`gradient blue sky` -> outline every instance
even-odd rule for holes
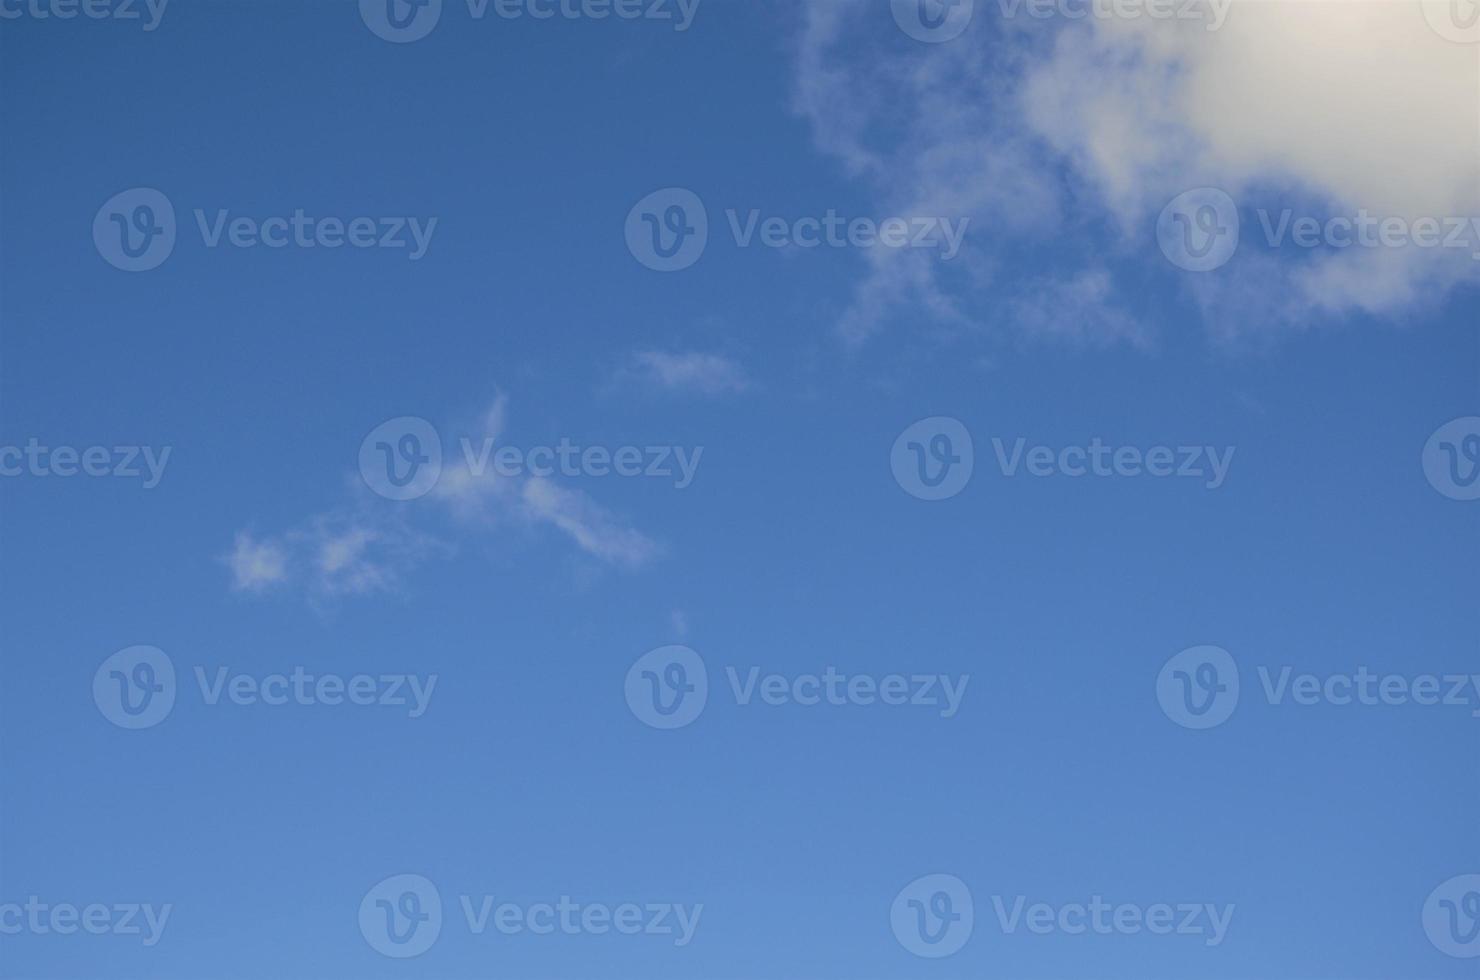
[[[165,940],[150,949],[127,937],[0,935],[0,976],[11,978],[972,978],[1442,979],[1473,974],[1426,939],[1421,908],[1437,884],[1480,869],[1474,704],[1467,707],[1274,707],[1257,696],[1256,664],[1314,672],[1475,673],[1478,504],[1446,499],[1426,482],[1420,454],[1440,424],[1480,412],[1474,268],[1310,271],[1315,257],[1247,241],[1228,267],[1201,276],[1175,268],[1156,247],[1156,211],[1178,190],[1224,186],[1246,207],[1355,210],[1367,178],[1305,147],[1279,158],[1232,120],[1196,166],[1115,167],[1056,100],[1076,87],[1074,23],[1007,23],[986,3],[960,40],[925,45],[899,31],[885,3],[790,4],[705,0],[688,32],[645,21],[472,21],[456,0],[427,39],[398,46],[372,35],[352,2],[172,2],[158,30],[112,21],[1,21],[0,444],[173,446],[165,479],[0,479],[0,901],[173,903]],[[400,506],[369,495],[356,472],[361,439],[386,418],[423,416],[451,443],[499,403],[503,442],[704,446],[694,485],[577,476],[545,510],[487,499],[474,515],[429,498]],[[135,643],[163,648],[178,668],[439,674],[427,715],[342,708],[205,706],[188,681],[163,725],[130,733],[102,718],[89,693],[99,663]],[[786,216],[970,215],[969,248],[946,269],[834,249],[737,248],[722,230],[728,207]],[[455,895],[704,904],[696,939],[681,950],[656,937],[472,937],[457,919]],[[737,706],[724,689],[723,668],[972,675],[959,716],[906,708]],[[1037,443],[1236,446],[1229,482],[1005,478],[992,463],[991,438]],[[430,251],[203,248],[189,213],[195,207],[252,215],[437,216]],[[1235,903],[1229,938],[1001,934],[990,896],[1048,901]],[[356,912],[367,888],[402,871],[437,882],[450,919],[433,950],[406,962],[380,957],[359,935]],[[1202,643],[1227,648],[1244,669],[1244,697],[1229,723],[1204,733],[1173,725],[1156,704],[1156,675],[1171,655]],[[129,275],[102,261],[89,230],[104,200],[141,185],[166,192],[182,219],[175,253],[157,270]],[[964,879],[977,902],[973,940],[947,960],[916,959],[890,933],[889,903],[913,879],[941,871]],[[622,698],[626,669],[645,651],[679,642],[710,665],[709,708],[679,732],[644,727]],[[931,415],[961,419],[977,443],[974,478],[950,501],[915,500],[891,477],[889,449],[908,424]],[[634,202],[673,185],[707,202],[711,243],[692,269],[655,274],[628,254],[622,227]],[[1338,114],[1326,136],[1358,158],[1415,108],[1373,105],[1357,131]],[[240,537],[282,549],[291,567],[246,589],[229,560]],[[299,556],[360,530],[378,543],[334,578]],[[1409,154],[1463,161],[1476,137],[1448,135]],[[1432,210],[1434,199],[1398,190],[1370,206]],[[1477,91],[1457,87],[1447,98],[1473,121]],[[1388,291],[1337,303],[1360,280]]]

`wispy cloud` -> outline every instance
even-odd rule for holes
[[[593,501],[584,491],[559,486],[547,479],[525,474],[503,475],[494,466],[478,467],[462,453],[444,466],[442,477],[429,499],[440,502],[454,519],[468,527],[487,528],[503,524],[548,524],[564,533],[584,552],[607,563],[628,568],[642,567],[659,554],[657,543]],[[497,442],[503,434],[507,413],[507,399],[501,394],[483,418],[482,431],[468,435],[469,443]]]
[[[1430,29],[1417,3],[1372,3],[1349,0],[1297,4],[1236,2],[1216,32],[1202,20],[993,18],[994,5],[978,3],[971,29],[950,44],[923,44],[875,34],[863,0],[814,0],[806,6],[796,62],[795,107],[812,125],[815,141],[873,193],[881,211],[971,216],[973,228],[993,228],[990,240],[975,239],[954,263],[894,250],[874,250],[838,327],[855,344],[923,311],[934,321],[956,328],[1020,330],[1057,341],[1145,343],[1124,312],[1107,312],[1088,330],[1064,330],[1062,318],[1038,315],[1049,304],[1089,297],[1110,277],[1098,301],[1115,303],[1114,274],[1125,261],[1164,264],[1153,233],[1157,214],[1177,193],[1200,186],[1220,187],[1246,206],[1298,197],[1317,215],[1368,212],[1411,219],[1480,214],[1480,147],[1473,47],[1448,42]],[[1231,337],[1268,326],[1288,328],[1356,311],[1388,316],[1411,311],[1480,276],[1467,250],[1399,248],[1285,251],[1276,262],[1249,246],[1215,274],[1181,277],[1217,335]],[[1028,283],[1001,273],[1022,251],[1049,248],[1060,271]],[[1253,294],[1279,299],[1260,304],[1266,316],[1239,316],[1228,298]],[[1024,317],[1005,323],[1001,310]]]
[[[736,360],[720,354],[699,352],[669,352],[650,350],[636,353],[617,373],[618,385],[631,385],[650,390],[696,393],[710,396],[742,392],[750,386],[746,371]]]
[[[233,549],[224,559],[232,575],[232,590],[244,592],[257,592],[266,590],[285,581],[288,576],[288,552],[280,542],[269,540],[257,540],[247,530],[236,533]]]
[[[432,536],[415,530],[389,512],[363,508],[354,514],[334,513],[316,515],[281,534],[259,537],[245,530],[237,533],[232,551],[223,557],[231,573],[233,591],[260,595],[280,589],[299,591],[319,599],[389,592],[398,587],[401,576],[431,554],[451,550]]]
[[[1090,347],[1104,347],[1122,343],[1141,348],[1152,346],[1151,334],[1138,319],[1120,308],[1114,298],[1112,277],[1104,269],[1089,269],[1065,279],[1046,279],[1032,283],[1010,306],[1010,322],[1029,337],[1053,337]]]
[[[501,394],[465,436],[448,445],[440,480],[427,497],[399,504],[373,498],[356,479],[355,499],[343,509],[311,516],[296,526],[273,536],[245,530],[237,532],[232,550],[222,558],[230,571],[233,591],[259,595],[279,589],[297,591],[319,600],[397,591],[412,570],[431,558],[448,556],[456,550],[450,540],[517,527],[548,527],[563,534],[583,553],[607,565],[628,569],[642,568],[661,553],[658,543],[582,492],[536,476],[499,474],[494,467],[474,466],[462,447],[502,438],[509,401]]]
[[[580,492],[563,488],[543,478],[531,477],[523,485],[522,498],[526,514],[534,520],[548,521],[569,536],[576,544],[590,555],[612,564],[629,567],[640,567],[656,556],[658,550],[655,543],[644,534],[628,526]]]

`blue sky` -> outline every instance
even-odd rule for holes
[[[1477,840],[1476,685],[1456,705],[1411,703],[1428,678],[1477,674],[1479,345],[1473,248],[1332,242],[1330,220],[1359,213],[1462,231],[1480,211],[1480,50],[1432,4],[1238,5],[1223,24],[1024,14],[983,0],[944,42],[899,3],[702,1],[691,20],[503,17],[448,0],[424,38],[399,43],[378,37],[356,2],[171,2],[158,21],[48,17],[12,0],[0,25],[0,447],[0,596],[0,976],[11,978],[666,977],[739,978],[1449,978],[1473,972]],[[692,933],[474,934],[460,905],[703,906]],[[1230,908],[1226,935],[1007,930],[997,907],[1091,904]],[[823,676],[963,683],[956,705],[743,701],[729,678]],[[1157,681],[1181,650],[1223,649],[1239,671],[1240,698],[1221,724],[1191,728]],[[415,958],[381,955],[375,937],[378,884],[407,873],[433,883],[442,905],[440,934]],[[678,645],[702,662],[708,701],[680,728],[653,726],[639,657]],[[1295,677],[1395,676],[1409,704],[1301,703],[1267,692],[1286,666]],[[109,693],[135,674],[141,645],[169,659],[174,703],[156,723],[129,729]],[[708,243],[684,268],[654,272],[642,242],[675,200],[700,202]],[[971,935],[948,957],[890,910],[944,894],[973,908]],[[407,247],[240,246],[300,212],[332,241],[359,217]],[[408,704],[262,703],[258,688],[296,670]],[[797,245],[830,215],[922,230],[922,247]],[[147,271],[123,271],[107,232],[166,220],[153,190],[173,209],[174,247]],[[33,896],[47,905],[108,906],[106,935],[5,928]],[[1227,236],[1237,215],[1237,249],[1203,272],[1157,226]],[[443,457],[410,500],[390,500],[378,465],[426,455],[436,441]],[[23,459],[29,443],[96,455],[102,476],[44,474]],[[542,473],[535,450],[563,444],[658,471],[621,477],[610,462]],[[171,907],[157,943],[112,927],[128,903]],[[1147,473],[1157,446],[1180,462],[1227,461],[1221,479]],[[1265,235],[1285,211],[1323,227],[1310,247]],[[508,474],[476,467],[483,440],[520,450]],[[954,458],[943,500],[909,472]],[[1072,477],[1096,444],[1134,461]],[[940,235],[960,226],[960,253],[944,259]],[[649,662],[661,688],[673,655]],[[785,218],[773,248],[758,228]]]

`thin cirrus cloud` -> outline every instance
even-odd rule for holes
[[[649,350],[636,352],[618,372],[616,380],[619,385],[634,386],[642,389],[713,396],[744,392],[750,383],[744,368],[734,359],[720,354],[700,352],[670,352]]]
[[[1204,19],[993,17],[1001,5],[978,3],[971,29],[953,42],[925,45],[897,35],[861,43],[862,0],[814,0],[806,7],[796,63],[794,108],[810,123],[817,145],[873,188],[877,204],[891,213],[970,216],[973,228],[992,228],[988,240],[967,233],[968,247],[953,264],[907,250],[874,249],[837,329],[854,344],[878,334],[908,305],[925,306],[936,321],[955,326],[1016,331],[1043,338],[1104,340],[1107,331],[1055,331],[1089,289],[1104,281],[1103,303],[1124,303],[1109,270],[1120,261],[1162,262],[1153,231],[1160,208],[1183,190],[1220,187],[1245,208],[1297,208],[1318,219],[1366,211],[1379,217],[1467,219],[1480,215],[1480,93],[1474,47],[1447,40],[1431,27],[1422,2],[1343,0],[1287,3],[1235,0],[1216,31]],[[1458,285],[1480,281],[1480,266],[1467,249],[1402,247],[1289,250],[1273,254],[1260,239],[1215,274],[1181,278],[1214,335],[1230,340],[1253,329],[1286,328],[1353,312],[1396,317],[1440,300]],[[998,267],[1016,248],[1052,247],[1055,262],[1073,262],[1062,283],[1017,284]],[[1129,344],[1144,345],[1147,334],[1119,320],[1104,326]],[[1025,304],[1034,317],[993,321],[990,309],[1020,310]]]
[[[246,529],[237,532],[232,549],[222,558],[230,574],[232,591],[256,596],[284,589],[299,591],[316,600],[396,591],[410,572],[430,559],[449,556],[456,550],[451,540],[524,528],[550,527],[564,536],[582,553],[609,566],[637,570],[660,556],[661,548],[654,540],[580,490],[565,487],[539,476],[499,474],[493,467],[478,467],[462,452],[461,440],[446,455],[440,481],[424,499],[398,504],[373,499],[357,479],[352,481],[355,502],[339,511],[312,516],[291,530],[266,536]],[[507,398],[501,394],[467,438],[470,444],[501,439],[507,414]]]

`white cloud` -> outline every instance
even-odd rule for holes
[[[1112,278],[1104,269],[1091,269],[1065,280],[1047,279],[1031,284],[1011,305],[1011,325],[1032,337],[1053,337],[1086,346],[1103,347],[1121,343],[1143,348],[1151,346],[1151,335],[1136,318],[1117,307],[1112,300]]]
[[[1199,186],[1220,186],[1247,208],[1298,202],[1312,216],[1369,213],[1413,219],[1480,215],[1480,47],[1448,42],[1430,27],[1417,0],[1235,1],[1221,30],[1209,31],[1205,20],[999,18],[996,4],[977,2],[975,23],[961,39],[938,45],[869,39],[870,4],[815,0],[807,6],[797,61],[797,108],[810,120],[818,146],[838,157],[848,172],[871,180],[882,209],[973,216],[965,273],[920,256],[875,255],[839,328],[853,341],[875,334],[908,303],[947,323],[988,320],[976,312],[1001,300],[977,302],[970,289],[994,284],[1012,297],[1017,287],[997,274],[997,260],[1025,247],[1046,246],[1053,260],[1103,268],[1105,258],[1162,262],[1152,231],[1157,213],[1176,193]],[[1258,301],[1279,327],[1302,326],[1310,319],[1356,311],[1394,316],[1437,301],[1456,283],[1480,281],[1480,266],[1465,249],[1282,250],[1276,262],[1265,261],[1263,240],[1244,245],[1232,263],[1212,274],[1182,277],[1219,333],[1233,335],[1262,321],[1236,321],[1226,300],[1250,289],[1279,296]],[[1084,288],[1083,274],[1059,271],[1064,291]],[[975,232],[992,228],[986,243]]]
[[[637,567],[647,563],[657,552],[656,545],[642,533],[628,527],[581,492],[560,487],[544,478],[530,477],[523,485],[522,497],[526,513],[534,519],[549,522],[571,537],[585,552],[610,563],[630,567]]]
[[[245,531],[237,533],[234,549],[226,558],[236,591],[260,592],[274,586],[290,585],[318,599],[395,591],[406,574],[430,556],[451,553],[452,547],[426,528],[441,514],[462,534],[489,533],[505,525],[550,526],[565,535],[583,552],[607,564],[625,568],[641,567],[660,554],[658,544],[580,491],[527,475],[501,476],[493,465],[470,465],[459,440],[447,449],[438,485],[424,499],[399,505],[373,500],[355,480],[360,498],[352,510],[316,515],[281,535],[260,539]],[[484,439],[499,441],[507,420],[507,398],[501,393],[482,418],[480,430],[465,436],[477,452]]]
[[[710,395],[742,392],[750,385],[743,367],[734,359],[714,353],[643,351],[633,355],[630,364],[619,372],[618,381],[668,391],[692,392]]]
[[[286,580],[288,558],[286,550],[280,543],[273,541],[257,541],[248,531],[237,532],[232,552],[225,557],[232,576],[232,589],[238,591],[255,592],[265,590]]]

